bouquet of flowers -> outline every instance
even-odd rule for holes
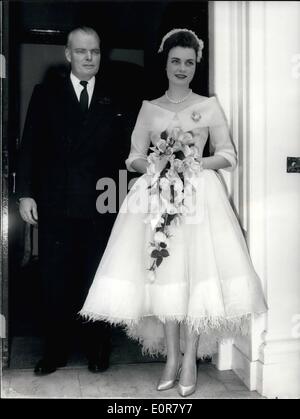
[[[150,194],[150,209],[149,214],[145,222],[150,222],[153,232],[153,237],[150,243],[150,255],[153,260],[150,268],[148,277],[150,282],[154,282],[156,277],[156,269],[160,266],[164,259],[170,255],[170,225],[180,225],[182,215],[187,214],[187,208],[185,204],[185,199],[193,193],[194,187],[192,181],[193,177],[199,175],[202,169],[202,163],[191,133],[185,133],[179,128],[175,128],[169,133],[165,131],[152,140],[156,144],[150,148],[151,152],[148,157],[149,167],[148,165],[147,174],[151,175]],[[163,166],[162,170],[158,169]]]

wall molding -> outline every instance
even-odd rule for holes
[[[266,102],[265,98],[264,83],[265,74],[263,65],[258,66],[257,62],[263,63],[265,58],[264,26],[265,16],[264,5],[253,9],[251,3],[246,1],[223,1],[210,3],[210,36],[212,47],[210,54],[210,70],[212,74],[210,85],[210,92],[217,95],[223,107],[229,123],[233,141],[237,150],[239,158],[238,169],[230,177],[225,178],[234,208],[238,216],[247,241],[250,253],[256,270],[265,285],[266,279],[266,250],[265,219],[266,171],[262,149],[264,145],[264,138],[266,126],[264,120]],[[235,340],[234,345],[219,345],[219,355],[213,360],[218,369],[233,369],[251,391],[257,388],[257,364],[260,346],[262,342],[262,333],[265,328],[265,316],[253,316],[251,323],[251,332],[248,337]],[[232,355],[227,354],[231,346]]]
[[[235,345],[233,345],[232,352],[232,368],[239,378],[243,381],[250,391],[256,391],[268,398],[300,398],[300,392],[299,374],[300,368],[300,339],[294,339],[289,337],[283,338],[268,340],[263,343],[260,348],[260,359],[256,360],[252,360],[242,351]]]
[[[257,390],[257,365],[258,361],[256,360],[254,361],[250,360],[248,356],[237,346],[233,344],[232,353],[232,357],[233,361],[232,364],[232,368],[236,375],[240,378],[250,391],[254,391]]]
[[[300,398],[300,382],[299,378],[300,364],[300,339],[282,338],[283,339],[267,340],[262,344],[260,350],[260,358],[257,364],[257,383],[256,387],[258,392],[268,398],[286,398],[291,399]]]
[[[280,337],[276,338],[272,337],[269,340],[267,332],[264,335],[264,341],[260,348],[260,357],[259,359],[262,363],[269,364],[281,362],[287,356],[297,354],[299,355],[299,365],[300,363],[300,338],[284,337]],[[298,370],[300,375],[300,368],[299,370]]]

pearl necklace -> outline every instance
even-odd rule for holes
[[[178,104],[183,102],[192,94],[192,90],[190,88],[190,90],[186,96],[181,99],[177,100],[174,100],[169,97],[168,92],[167,90],[165,93],[165,95],[168,100],[169,101],[174,104]]]

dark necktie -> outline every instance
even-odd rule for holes
[[[80,83],[83,87],[83,88],[80,95],[80,105],[83,112],[86,112],[88,109],[88,105],[89,99],[87,90],[87,86],[88,82],[86,81],[80,81]]]

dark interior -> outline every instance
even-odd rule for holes
[[[17,152],[22,132],[26,110],[34,84],[47,77],[66,72],[67,68],[63,60],[56,59],[65,42],[67,32],[77,25],[93,26],[100,33],[102,54],[101,71],[106,75],[112,94],[136,115],[143,99],[152,99],[162,94],[167,85],[164,74],[157,66],[157,52],[161,38],[166,32],[175,27],[193,29],[203,41],[205,46],[198,76],[193,81],[193,90],[202,95],[208,95],[208,3],[204,1],[170,1],[162,0],[158,1],[36,1],[9,2],[9,65],[8,124],[9,170],[12,177],[15,172]],[[8,331],[10,346],[10,365],[19,369],[33,366],[41,350],[40,335],[38,257],[36,238],[36,231],[25,226],[18,214],[18,210],[14,197],[13,183],[11,180],[9,188],[10,223],[9,228],[9,276],[8,280],[9,314],[10,321]],[[152,359],[142,358],[137,344],[128,341],[121,329],[115,329],[113,340],[114,348],[113,362],[143,362]],[[133,129],[134,121],[128,121],[129,129]],[[74,362],[80,362],[80,357],[74,354]],[[45,53],[45,57],[36,52],[42,49]]]

